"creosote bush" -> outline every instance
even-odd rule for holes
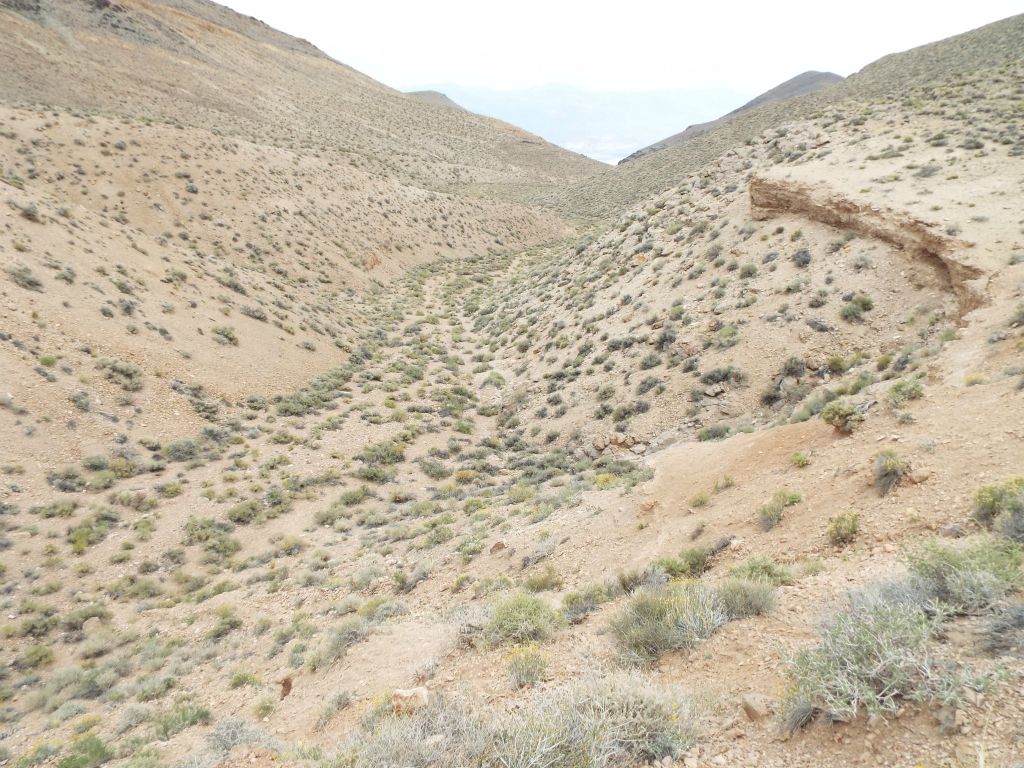
[[[855,512],[843,512],[830,518],[826,532],[826,536],[830,544],[837,547],[848,545],[854,541],[859,530],[859,514]]]
[[[863,415],[859,413],[853,405],[847,401],[840,399],[836,399],[826,405],[821,412],[821,417],[824,422],[834,427],[836,431],[845,434],[851,433],[857,424],[861,423],[864,419]]]

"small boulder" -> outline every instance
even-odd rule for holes
[[[932,474],[930,470],[922,468],[912,470],[906,475],[909,481],[914,484],[920,484],[925,482],[930,478]]]
[[[939,535],[949,538],[961,538],[965,536],[966,532],[963,526],[956,522],[943,525],[939,530]]]
[[[423,686],[407,689],[395,689],[392,695],[392,700],[393,710],[395,714],[411,714],[417,710],[427,706],[430,702],[430,691]]]
[[[768,699],[760,693],[749,692],[744,694],[740,697],[740,705],[749,720],[756,722],[762,721],[770,716],[771,708]]]

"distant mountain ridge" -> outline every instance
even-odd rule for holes
[[[441,92],[433,90],[408,91],[406,95],[419,101],[435,106],[448,108],[462,111],[466,111],[463,107]]]
[[[843,80],[842,76],[829,72],[806,71],[780,84],[756,97],[740,107],[715,120],[692,125],[681,132],[636,151],[623,159],[620,164],[628,162],[653,152],[677,145],[719,126],[734,116],[772,102],[777,102],[816,91]]]

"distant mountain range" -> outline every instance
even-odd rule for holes
[[[842,76],[829,72],[807,71],[790,79],[749,101],[740,107],[714,120],[691,125],[681,132],[638,150],[619,162],[625,163],[643,156],[684,142],[717,127],[734,116],[772,102],[777,102],[816,91],[843,80]]]
[[[465,111],[466,110],[443,93],[433,90],[416,91],[408,92],[407,95],[415,99],[437,107],[445,107],[453,109]]]
[[[557,145],[609,164],[614,164],[636,149],[677,130],[679,126],[715,118],[748,98],[751,94],[724,89],[673,89],[635,92],[595,92],[564,85],[550,85],[514,90],[464,87],[452,84],[431,84],[430,89],[409,93],[413,98],[437,106],[454,106],[482,115],[491,116],[524,128]]]

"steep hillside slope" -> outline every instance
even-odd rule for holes
[[[4,349],[5,392],[44,419],[76,424],[68,438],[44,434],[25,447],[27,459],[87,454],[140,421],[158,439],[203,421],[188,399],[214,404],[294,389],[314,371],[343,362],[360,343],[346,297],[373,284],[388,284],[409,267],[440,258],[516,250],[572,232],[557,215],[507,200],[506,190],[550,189],[599,166],[498,121],[418,102],[327,58],[313,47],[220,6],[204,2],[0,2],[4,33],[0,48],[0,183],[6,239],[0,246],[2,268],[32,275],[36,288],[6,305],[3,330],[9,338],[34,337],[31,349]],[[147,385],[139,399],[96,384],[103,411],[77,415],[67,398],[94,385],[77,374],[61,386],[38,389],[37,357],[57,354],[65,372],[108,359],[133,368]]]
[[[453,109],[462,110],[463,108],[446,95],[437,91],[416,91],[412,92],[408,92],[408,96],[432,105],[442,107]]]
[[[745,104],[715,120],[689,126],[683,131],[646,147],[640,149],[620,161],[620,164],[635,160],[642,156],[680,144],[721,125],[734,116],[773,102],[783,101],[805,94],[817,91],[842,80],[841,76],[827,72],[808,71],[794,77],[754,98]]]
[[[278,33],[255,20],[203,0],[75,2],[5,0],[0,6],[5,33],[0,52],[0,99],[8,103],[55,105],[168,122],[298,151],[324,153],[339,163],[431,189],[450,190],[474,184],[509,192],[521,186],[544,188],[590,174],[601,165],[553,146],[521,130],[489,118],[435,107],[386,87],[322,54],[309,44]]]

